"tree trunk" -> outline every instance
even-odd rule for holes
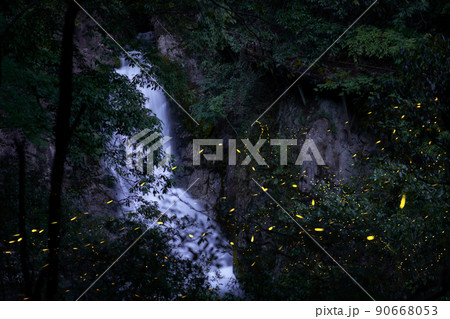
[[[19,232],[22,239],[20,243],[20,254],[21,266],[24,280],[25,296],[27,297],[31,297],[32,287],[29,263],[28,244],[27,246],[28,238],[26,231],[26,209],[25,205],[26,191],[25,185],[26,177],[26,168],[25,147],[23,141],[16,141],[16,148],[18,156],[19,164],[19,201],[18,218]]]
[[[61,223],[61,206],[62,190],[64,174],[64,166],[67,155],[70,136],[70,120],[72,103],[73,77],[73,40],[75,25],[75,19],[79,8],[73,1],[69,1],[64,21],[61,54],[59,81],[59,104],[56,112],[55,137],[55,153],[52,166],[50,192],[48,210],[49,216],[48,223],[48,245],[49,253],[46,267],[42,270],[47,280],[45,298],[48,300],[55,300],[57,297],[59,273],[59,256],[61,233],[60,235]],[[41,286],[36,288],[40,290]]]

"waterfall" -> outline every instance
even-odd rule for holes
[[[166,194],[143,194],[145,200],[157,203],[161,213],[171,207],[166,214],[168,217],[175,216],[174,221],[165,222],[164,225],[158,225],[153,227],[162,227],[163,230],[174,234],[169,245],[184,258],[193,260],[209,270],[207,275],[212,286],[217,288],[221,294],[230,293],[237,295],[242,294],[233,272],[232,251],[230,246],[221,234],[220,229],[211,217],[212,211],[207,211],[205,203],[187,194],[185,189],[173,187]],[[146,99],[145,107],[151,110],[163,123],[163,136],[170,136],[172,120],[170,116],[168,101],[160,88],[155,89],[139,86],[138,88],[143,94]],[[140,73],[140,67],[132,66],[122,58],[122,66],[116,72],[131,79]],[[130,185],[116,174],[120,184],[119,198],[125,198],[129,195],[127,191]],[[154,173],[159,174],[164,174],[169,177],[173,174],[155,167]],[[164,146],[164,151],[170,154],[171,144],[169,140]],[[139,204],[134,202],[135,210]]]

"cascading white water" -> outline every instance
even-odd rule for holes
[[[231,248],[221,235],[219,227],[209,215],[211,212],[206,211],[205,204],[201,201],[193,198],[183,188],[171,188],[168,193],[155,195],[149,194],[144,195],[145,200],[157,203],[160,211],[165,212],[168,217],[176,215],[176,222],[168,222],[161,226],[164,230],[176,234],[170,243],[175,251],[179,253],[182,257],[192,259],[208,269],[208,277],[213,287],[217,287],[221,293],[241,294],[239,286],[233,273],[232,256]],[[146,108],[150,109],[163,123],[163,136],[170,136],[170,129],[171,121],[168,102],[161,88],[154,89],[140,86],[138,88],[143,94],[146,99]],[[122,65],[116,72],[131,79],[140,73],[139,67],[130,65],[125,59],[121,59]],[[118,196],[124,198],[129,195],[127,191],[129,186],[126,181],[119,179],[121,186],[121,192]],[[155,168],[155,175],[162,174],[172,176],[170,172]],[[170,141],[164,145],[165,152],[170,152]],[[134,203],[135,207],[140,204]]]

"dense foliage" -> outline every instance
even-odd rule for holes
[[[44,271],[48,266],[48,205],[49,183],[54,177],[49,168],[52,164],[56,134],[54,127],[57,120],[59,82],[58,72],[61,55],[61,32],[66,3],[57,1],[8,1],[2,5],[2,19],[1,128],[2,132],[1,199],[2,203],[1,260],[2,299],[38,299],[42,298],[75,299],[145,230],[144,224],[131,215],[123,216],[120,212],[120,206],[129,204],[129,198],[113,204],[114,184],[117,178],[130,178],[131,176],[118,177],[110,168],[125,166],[124,143],[110,142],[122,136],[130,136],[146,127],[160,132],[160,121],[144,105],[144,97],[127,77],[119,75],[114,71],[115,63],[122,54],[106,40],[81,14],[75,24],[81,29],[74,39],[76,47],[73,53],[75,60],[73,79],[72,104],[69,151],[65,163],[66,169],[62,205],[62,217],[57,223],[62,224],[60,247],[57,248],[60,261],[58,296],[49,296],[45,293],[47,276]],[[209,288],[203,269],[189,261],[184,260],[167,245],[171,235],[153,228],[131,252],[91,290],[82,298],[93,299],[140,299],[163,300],[181,298],[210,298]],[[106,7],[97,11],[111,22],[104,24],[116,31],[128,22],[122,18],[129,17],[118,2],[111,9]],[[139,214],[152,221],[159,213],[154,203],[144,203]],[[145,192],[153,191],[154,179],[147,178],[148,185],[140,188]],[[171,181],[166,179],[155,182],[170,187]],[[132,188],[141,184],[139,173]],[[90,11],[95,2],[85,2]],[[134,38],[136,33],[132,32],[123,36]],[[144,83],[151,85],[148,79],[140,79]]]
[[[445,22],[449,19],[450,5],[444,0],[378,1],[350,30],[346,29],[374,2],[370,1],[293,0],[289,1],[207,0],[187,1],[85,1],[81,2],[122,45],[142,52],[146,68],[201,123],[198,128],[187,118],[183,122],[187,132],[201,138],[227,136],[238,138],[302,137],[308,130],[308,122],[288,130],[280,125],[280,105],[301,103],[304,97],[295,86],[254,125],[250,125],[305,71],[298,83],[304,88],[309,104],[314,105],[315,97],[344,98],[356,125],[351,130],[370,134],[375,139],[371,156],[353,155],[353,165],[361,170],[353,179],[337,182],[332,172],[320,171],[321,179],[310,191],[301,191],[302,167],[280,166],[268,149],[261,149],[269,167],[242,167],[248,187],[240,196],[251,196],[246,205],[239,206],[224,194],[216,209],[222,228],[234,246],[236,275],[248,299],[302,300],[307,299],[363,299],[370,298],[316,243],[320,245],[376,299],[448,299],[450,295],[449,224],[449,156],[450,141],[449,96],[450,45]],[[5,1],[0,17],[1,47],[1,199],[1,212],[0,253],[2,299],[31,298],[29,286],[39,289],[39,270],[46,265],[47,201],[58,104],[61,36],[67,2],[47,1]],[[115,209],[108,217],[86,213],[88,194],[98,185],[106,185],[115,178],[99,169],[101,162],[124,165],[123,150],[108,143],[116,134],[131,135],[143,128],[161,129],[158,119],[143,107],[143,98],[130,81],[114,72],[114,65],[121,54],[119,48],[80,12],[74,26],[91,45],[88,56],[83,53],[81,42],[76,42],[73,82],[72,135],[67,159],[63,203],[59,299],[75,299],[140,233],[142,224],[118,218]],[[90,299],[208,299],[218,297],[211,293],[203,269],[170,251],[168,234],[153,228],[134,251],[128,254],[84,297]],[[155,45],[135,40],[137,32],[157,30],[173,38],[182,54],[195,60],[201,75],[197,81],[189,81],[187,66],[158,52]],[[21,195],[25,194],[26,224],[20,231]],[[156,216],[157,209],[148,202],[144,213],[150,220]],[[154,79],[141,76],[134,81],[155,86]],[[220,163],[214,167],[221,174],[230,174]],[[20,164],[21,149],[25,152],[25,167]],[[326,54],[315,60],[339,38]],[[250,181],[253,176],[264,189]],[[267,191],[282,207],[265,195]]]
[[[448,296],[448,261],[446,250],[449,242],[448,231],[449,177],[448,173],[449,129],[448,107],[449,51],[448,30],[443,27],[450,7],[443,1],[386,1],[378,3],[323,56],[300,81],[303,87],[314,90],[323,96],[346,95],[350,113],[360,125],[353,130],[370,132],[375,139],[376,150],[369,159],[355,153],[355,165],[363,167],[359,176],[342,184],[326,173],[322,174],[323,180],[309,192],[302,192],[297,186],[302,178],[302,169],[291,166],[279,167],[277,158],[266,167],[248,168],[248,174],[257,179],[282,206],[350,273],[377,299],[432,299]],[[250,131],[250,124],[372,3],[368,1],[266,1],[256,4],[249,1],[197,1],[173,3],[172,9],[185,15],[167,13],[165,19],[168,31],[179,35],[182,48],[197,58],[205,76],[198,91],[198,101],[190,107],[194,115],[206,126],[214,124],[216,134],[225,132],[239,138],[270,138],[285,130],[277,122],[279,105],[275,105]],[[219,202],[223,225],[237,248],[237,274],[246,291],[256,299],[364,299],[369,297],[270,199],[264,196],[260,189],[254,187],[253,201],[241,211],[234,210],[233,198]],[[285,138],[299,137],[308,130],[307,123],[291,132],[280,135]],[[281,102],[292,103],[298,93],[293,89]],[[262,149],[264,159],[271,158],[270,151]]]

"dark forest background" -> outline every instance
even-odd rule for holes
[[[130,136],[146,127],[160,132],[162,123],[143,106],[144,100],[133,82],[155,86],[155,78],[201,123],[198,127],[180,112],[180,124],[190,136],[205,138],[236,134],[238,138],[259,138],[262,127],[277,127],[280,114],[276,104],[251,130],[249,125],[348,28],[372,2],[353,0],[278,0],[256,1],[239,0],[155,1],[82,0],[78,1],[126,50],[139,50],[143,55],[143,64],[153,78],[144,76],[133,81],[114,73],[124,52],[72,1],[36,0],[6,0],[1,3],[0,32],[0,300],[74,300],[143,232],[144,226],[120,215],[120,205],[112,194],[116,180],[107,167],[124,164],[124,149],[110,144],[115,134]],[[375,150],[370,157],[354,154],[356,165],[364,168],[358,176],[340,183],[325,178],[306,193],[296,188],[301,168],[281,167],[258,170],[258,179],[284,207],[378,300],[448,300],[450,295],[449,178],[450,117],[449,100],[449,35],[450,3],[443,0],[379,1],[298,81],[308,97],[343,98],[357,126],[350,129],[371,133]],[[229,241],[236,241],[238,231],[245,232],[235,250],[235,273],[246,296],[221,296],[211,287],[201,266],[174,253],[168,243],[171,235],[158,228],[151,229],[83,298],[89,300],[203,300],[243,298],[253,300],[367,300],[367,296],[269,199],[261,194],[239,214],[229,214],[235,203],[223,200],[216,204],[217,217]],[[138,33],[150,31],[172,37],[183,55],[195,60],[203,79],[193,82],[185,64],[160,52],[155,41],[137,40]],[[145,203],[139,213],[151,220],[159,213],[154,203]],[[147,192],[153,191],[154,178],[142,176]],[[298,90],[292,90],[287,96],[300,99]],[[215,167],[221,173],[227,168]]]

